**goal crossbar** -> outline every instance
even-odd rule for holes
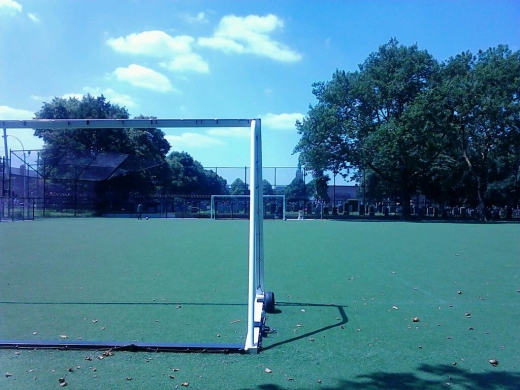
[[[0,348],[28,348],[101,349],[120,348],[124,346],[131,348],[136,347],[140,350],[198,351],[244,352],[257,353],[261,347],[262,336],[264,332],[266,316],[266,292],[264,288],[263,225],[261,120],[256,119],[60,119],[0,120],[0,127],[3,128],[5,149],[7,149],[7,129],[73,129],[136,128],[183,128],[206,127],[250,127],[250,163],[252,168],[250,172],[250,200],[249,242],[248,263],[249,267],[248,278],[248,299],[247,332],[244,345],[194,344],[180,343],[182,344],[141,343],[137,347],[135,343],[93,342],[88,341],[69,343],[49,340],[40,342],[19,340],[2,340],[0,335]]]

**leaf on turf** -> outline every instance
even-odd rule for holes
[[[268,373],[272,373],[272,370],[268,368],[265,368],[265,372]]]

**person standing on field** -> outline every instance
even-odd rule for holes
[[[143,206],[140,202],[137,207],[137,218],[138,220],[142,220],[142,214]]]

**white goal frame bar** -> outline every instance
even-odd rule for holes
[[[215,204],[215,199],[219,200],[222,199],[230,199],[230,200],[238,198],[239,199],[250,199],[250,195],[211,195],[210,212],[210,219],[216,219]],[[263,195],[262,200],[269,199],[269,198],[282,199],[282,205],[283,211],[282,216],[282,220],[286,220],[286,199],[285,195]]]
[[[4,137],[4,145],[7,150],[7,129],[73,129],[158,128],[185,128],[204,127],[208,128],[223,127],[227,128],[244,127],[250,127],[250,148],[251,152],[250,161],[250,218],[249,229],[249,253],[248,308],[247,333],[243,351],[257,353],[261,345],[261,341],[265,319],[265,308],[263,231],[262,172],[262,154],[261,119],[254,119],[62,119],[0,120],[0,125],[3,129]],[[58,348],[75,348],[87,347],[98,344],[86,342],[73,345],[65,343],[42,342],[40,346]],[[148,344],[141,347],[145,349],[155,349],[159,350],[162,345],[154,344]],[[205,350],[212,347],[202,346],[193,346],[193,350]],[[17,340],[11,343],[13,347],[23,345],[23,341]],[[188,344],[182,344],[180,348],[190,348]],[[9,347],[9,343],[0,342],[1,345]],[[32,341],[31,347],[39,347]],[[215,343],[214,348],[219,349],[219,345]],[[132,343],[132,347],[139,347]]]

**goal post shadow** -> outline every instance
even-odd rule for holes
[[[6,136],[6,129],[50,129],[54,130],[65,129],[73,130],[78,129],[115,129],[138,128],[222,128],[250,127],[250,176],[249,241],[248,264],[247,331],[244,344],[224,344],[204,343],[200,344],[182,343],[148,343],[80,341],[71,342],[56,340],[33,341],[29,340],[2,340],[0,334],[0,348],[26,348],[79,349],[119,349],[180,352],[223,352],[258,353],[262,345],[262,337],[265,332],[266,312],[274,309],[274,293],[265,291],[264,284],[263,216],[262,154],[261,119],[253,119],[44,119],[22,120],[1,120],[0,124]]]

